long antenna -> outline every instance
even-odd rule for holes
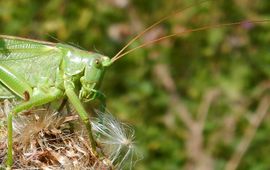
[[[202,0],[204,1],[200,1],[196,3],[194,3],[180,10],[174,12],[170,14],[169,15],[162,18],[141,32],[136,36],[129,41],[116,55],[111,59],[114,60],[120,55],[121,55],[122,52],[135,41],[147,32],[153,28],[157,25],[171,17],[178,14],[183,12],[184,11],[197,5],[200,5],[206,2],[211,1],[209,0]]]
[[[165,36],[161,37],[151,41],[145,43],[130,50],[125,52],[118,56],[112,59],[112,63],[124,56],[136,50],[141,48],[155,43],[163,40],[168,39],[172,37],[177,36],[184,34],[193,32],[197,32],[209,29],[211,29],[228,26],[238,25],[248,23],[258,23],[269,22],[270,20],[270,19],[267,19],[263,20],[254,20],[244,21],[240,21],[229,23],[217,24],[204,26],[199,28],[190,29],[180,32],[175,33]]]

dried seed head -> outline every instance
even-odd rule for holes
[[[37,109],[35,110],[30,110],[30,114],[17,116],[13,119],[14,139],[13,147],[15,164],[14,162],[14,168],[25,169],[41,168],[44,169],[48,168],[53,169],[57,168],[66,169],[109,169],[112,167],[115,169],[131,169],[134,165],[136,160],[138,160],[138,155],[135,148],[134,140],[135,138],[134,131],[131,127],[120,122],[109,113],[104,113],[98,112],[98,117],[91,121],[93,128],[93,132],[95,135],[98,143],[101,147],[102,151],[106,157],[102,160],[91,155],[92,151],[87,139],[86,129],[79,124],[78,116],[70,116],[66,117],[49,109]],[[6,116],[16,103],[12,103],[5,101],[5,107],[0,108],[0,124],[2,121],[4,125],[0,129],[1,134],[0,141],[0,154],[0,164],[2,164],[6,158],[6,142],[7,136],[5,122]],[[73,123],[76,125],[73,133],[69,124],[69,123]]]
[[[76,123],[80,120],[72,121],[75,119],[64,119],[64,116],[51,110],[39,109],[37,110],[31,110],[31,114],[26,116],[22,115],[16,116],[13,120],[13,128],[14,132],[13,139],[13,148],[14,156],[13,154],[14,161],[13,168],[16,169],[90,169],[95,166],[95,169],[108,169],[108,166],[106,165],[96,157],[92,155],[92,151],[87,139],[88,139],[86,133],[84,133],[85,129],[74,129],[74,133],[71,129],[70,123]],[[0,116],[0,122],[4,121],[4,126],[0,128],[1,133],[0,142],[0,165],[5,166],[5,161],[7,157],[7,150],[6,145],[7,139],[6,122],[5,124],[6,116]],[[8,109],[12,109],[12,105],[5,105],[9,107],[7,108],[2,107],[0,111],[6,113],[2,115],[7,115]]]
[[[134,129],[127,125],[120,122],[114,117],[109,113],[104,113],[97,111],[99,117],[92,121],[92,125],[97,141],[102,147],[103,151],[111,163],[113,165],[117,168],[122,169],[131,169],[134,165],[140,156],[137,153],[134,140],[135,140],[135,134]]]

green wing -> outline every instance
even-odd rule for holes
[[[56,79],[56,75],[60,65],[62,57],[62,52],[52,43],[32,40],[6,36],[0,36],[0,63],[2,63],[9,67],[17,75],[23,78],[33,87],[44,84],[49,85],[54,85]],[[7,88],[0,84],[0,98],[9,98],[14,96]]]

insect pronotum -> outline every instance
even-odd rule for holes
[[[113,63],[125,55],[138,49],[162,40],[166,39],[186,33],[200,31],[212,28],[227,26],[238,25],[244,23],[254,23],[267,22],[270,20],[253,20],[211,25],[184,31],[165,36],[143,44],[128,51],[124,51],[132,43],[139,38],[145,33],[163,21],[185,10],[208,1],[206,0],[189,6],[168,16],[163,18],[146,29],[130,41],[112,58],[96,53],[81,50],[72,46],[61,43],[54,43],[4,35],[0,35],[0,98],[4,99],[9,98],[19,98],[23,101],[13,108],[8,115],[8,149],[7,166],[11,167],[13,163],[12,154],[12,120],[13,116],[25,110],[61,99],[68,98],[69,102],[73,105],[88,131],[89,140],[94,151],[96,147],[96,143],[92,133],[92,128],[89,120],[89,116],[81,102],[88,102],[97,99],[105,106],[105,96],[98,90],[100,86],[105,70]]]

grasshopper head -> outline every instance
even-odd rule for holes
[[[94,54],[96,55],[92,56],[91,57],[86,64],[84,74],[80,79],[80,80],[82,87],[80,91],[79,97],[85,102],[92,100],[94,97],[94,91],[98,89],[100,85],[106,69],[106,67],[110,66],[111,62],[110,58],[99,54]]]

